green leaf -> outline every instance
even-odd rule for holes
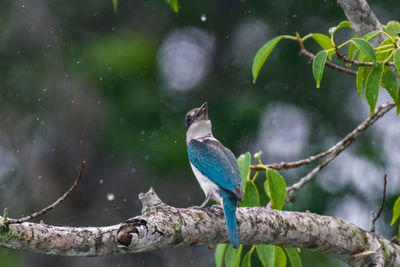
[[[394,37],[396,37],[399,32],[400,34],[400,23],[397,21],[389,21],[384,27],[386,32],[390,35]]]
[[[397,81],[397,79],[394,73],[392,73],[389,67],[385,67],[381,82],[383,88],[384,87],[397,105],[399,98],[399,85]]]
[[[334,48],[334,45],[329,37],[326,35],[318,33],[312,33],[312,36],[315,41],[319,44],[321,48],[325,50],[330,50],[328,49]]]
[[[225,251],[228,245],[226,244],[219,244],[216,246],[215,255],[215,259],[216,267],[222,267],[224,256]]]
[[[178,0],[165,0],[166,3],[172,8],[175,13],[178,13]]]
[[[272,169],[268,169],[267,174],[267,179],[265,182],[264,187],[267,194],[272,202],[272,208],[279,210],[281,210],[282,209],[286,199],[286,183],[282,176],[276,171]]]
[[[243,258],[241,265],[241,267],[251,267],[251,250],[247,252]]]
[[[233,248],[231,245],[229,245],[226,251],[225,256],[225,263],[226,267],[238,267],[240,263],[242,249],[244,245],[240,245],[238,249]]]
[[[352,28],[352,26],[349,21],[343,21],[341,22],[335,27],[333,27],[329,29],[329,33],[330,33],[332,37],[334,33],[338,30],[342,28],[343,28],[347,27]]]
[[[118,0],[112,0],[113,8],[113,9],[116,14],[118,7]]]
[[[397,71],[400,75],[400,48],[397,48],[394,53],[394,60],[395,66],[397,70]]]
[[[379,93],[379,88],[382,76],[383,70],[383,64],[380,64],[376,66],[372,69],[366,80],[365,91],[367,101],[370,107],[371,116],[372,115],[375,109]]]
[[[398,238],[400,238],[400,225],[399,223],[398,232]]]
[[[284,248],[285,251],[290,263],[292,267],[302,267],[302,262],[299,254],[296,248],[288,247]]]
[[[365,82],[367,75],[365,75],[370,73],[366,71],[370,68],[365,66],[360,66],[358,69],[356,79],[356,84],[357,92],[359,95],[362,101],[363,101],[363,97],[362,92],[363,86],[365,83]]]
[[[248,180],[247,180],[245,184],[244,191],[244,197],[241,203],[240,204],[241,207],[254,207],[259,206],[260,199],[259,197],[259,193],[256,186],[252,181]]]
[[[400,216],[400,197],[398,197],[395,202],[393,206],[393,215],[391,223],[391,226],[397,221]]]
[[[254,58],[252,68],[253,79],[253,83],[255,83],[258,76],[260,70],[263,65],[276,45],[281,39],[283,37],[279,36],[276,37],[269,41],[263,46],[259,49],[255,57]]]
[[[350,42],[348,52],[348,56],[350,59],[354,59],[354,58],[358,51],[357,50],[354,44]]]
[[[237,163],[238,163],[241,175],[242,184],[245,185],[246,181],[248,178],[250,173],[250,169],[249,169],[251,162],[251,155],[249,152],[245,152],[247,153],[240,155],[237,159]]]
[[[367,41],[369,41],[375,37],[380,33],[382,32],[380,30],[376,30],[365,34],[362,38]]]
[[[351,39],[351,41],[356,47],[368,57],[368,59],[374,62],[376,61],[376,55],[374,49],[366,40],[359,38],[355,38]]]
[[[261,244],[263,245],[256,245],[256,249],[258,256],[259,259],[263,266],[264,267],[272,267],[274,266],[275,258],[275,246],[271,245],[267,245]]]
[[[275,246],[275,258],[274,267],[285,267],[286,265],[287,260],[284,251],[281,247],[277,246]]]
[[[316,81],[316,87],[319,88],[323,73],[328,53],[327,50],[321,50],[314,58],[312,68],[314,77]]]

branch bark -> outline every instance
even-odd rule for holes
[[[371,31],[376,30],[383,30],[382,24],[380,22],[368,4],[365,0],[338,0],[339,4],[343,10],[346,16],[352,25],[356,33],[360,36],[362,36]],[[379,36],[375,39],[382,39],[379,42],[383,41],[383,36]]]
[[[220,206],[214,206],[201,210],[190,208],[177,208],[169,206],[162,202],[151,188],[148,193],[139,195],[143,205],[142,215],[137,216],[121,224],[105,227],[61,227],[27,222],[9,225],[8,230],[2,226],[0,233],[0,246],[46,254],[72,256],[101,256],[113,254],[136,253],[172,247],[228,242],[223,211]],[[362,229],[341,219],[309,213],[281,211],[259,207],[254,208],[239,208],[237,214],[240,240],[241,244],[248,245],[265,243],[283,246],[306,248],[336,256],[353,266],[365,266],[372,263],[381,266],[400,266],[400,246],[380,236]]]

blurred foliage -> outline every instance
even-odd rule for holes
[[[58,2],[42,0],[38,2],[0,1],[0,156],[0,206],[9,207],[10,217],[26,214],[47,204],[66,188],[75,174],[75,166],[84,158],[88,163],[88,170],[77,191],[61,208],[44,217],[45,222],[74,225],[101,225],[119,222],[141,211],[136,195],[153,185],[164,201],[180,207],[196,205],[204,197],[190,169],[186,153],[184,116],[188,110],[208,100],[215,136],[238,156],[248,150],[253,153],[259,150],[260,126],[272,103],[289,103],[303,110],[309,117],[311,131],[300,157],[318,152],[351,129],[366,116],[365,110],[349,110],[347,106],[359,106],[354,80],[325,68],[321,88],[316,90],[310,61],[298,55],[298,43],[280,41],[258,76],[256,84],[252,84],[251,62],[258,49],[274,36],[284,33],[327,33],[330,26],[346,18],[335,0],[321,1],[179,1],[179,12],[175,13],[162,1],[119,1],[115,13],[113,4],[118,1],[69,1]],[[189,26],[208,34],[215,42],[206,75],[196,86],[185,91],[174,90],[160,74],[160,51],[168,36]],[[187,265],[206,266],[213,264],[213,251],[195,247],[136,255],[132,257],[122,256],[99,259],[76,259],[10,252],[0,260],[0,266],[66,266],[155,265],[162,262],[167,266]],[[307,210],[324,214],[334,202],[349,195],[365,200],[365,196],[356,194],[345,184],[339,193],[326,192],[318,183],[312,183],[299,193],[295,204],[285,204],[285,209]],[[361,158],[366,158],[384,169],[388,162],[380,141],[373,133],[367,132],[355,143],[354,152]],[[400,12],[398,0],[369,1],[385,23]],[[302,249],[303,266],[339,266],[337,259]],[[282,174],[289,185],[308,170],[302,169],[295,173]],[[265,175],[253,180],[258,192],[264,192]],[[344,29],[335,33],[339,41],[351,38]],[[280,157],[264,154],[263,162],[281,161]],[[259,195],[259,205],[266,205],[269,196],[264,193]],[[312,53],[320,50],[318,43],[309,43]],[[115,201],[108,201],[105,196],[110,192],[115,193]],[[384,214],[391,214],[393,207],[385,206]],[[261,265],[252,253],[251,262]],[[244,257],[251,248],[242,248]]]

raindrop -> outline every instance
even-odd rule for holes
[[[176,145],[177,141],[177,140],[175,140],[174,142]]]
[[[101,178],[99,181],[99,184],[103,184],[104,182],[103,178],[102,180]]]
[[[107,197],[106,195],[108,201],[113,201],[115,199],[115,195],[112,193],[107,193]]]
[[[145,155],[145,160],[149,160],[149,156],[147,155]]]
[[[47,88],[43,88],[43,92],[46,92],[47,90]]]
[[[41,98],[38,98],[38,102],[41,102]]]
[[[9,169],[12,171],[10,172],[14,172],[15,169],[13,168]]]
[[[40,175],[39,174],[38,179],[42,179],[42,176]]]
[[[102,75],[100,78],[99,76],[99,80],[102,81],[103,79]]]
[[[329,29],[329,33],[332,34],[336,29],[336,27],[332,27]]]
[[[75,102],[75,100],[72,100],[71,103],[74,104]]]
[[[202,14],[200,18],[202,22],[205,22],[207,19],[206,15],[204,14]]]
[[[144,135],[145,133],[146,132],[142,130],[141,133],[141,135]]]
[[[78,61],[76,61],[77,64],[81,64],[80,63],[79,59]]]
[[[20,7],[24,8],[26,6],[24,4]]]
[[[293,14],[293,18],[296,18],[297,15],[295,14]]]
[[[122,200],[125,204],[127,202],[127,198],[123,198],[124,199]]]
[[[99,100],[97,103],[100,105],[102,102]]]
[[[36,120],[39,121],[41,119],[38,117],[36,117]]]
[[[135,168],[131,168],[130,172],[131,170],[131,173],[135,173],[136,171],[136,169]]]

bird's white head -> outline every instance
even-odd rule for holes
[[[185,118],[185,123],[187,130],[186,137],[186,141],[188,145],[191,139],[199,139],[207,137],[212,137],[211,122],[208,117],[208,106],[206,101],[201,107],[190,110],[187,114]]]

